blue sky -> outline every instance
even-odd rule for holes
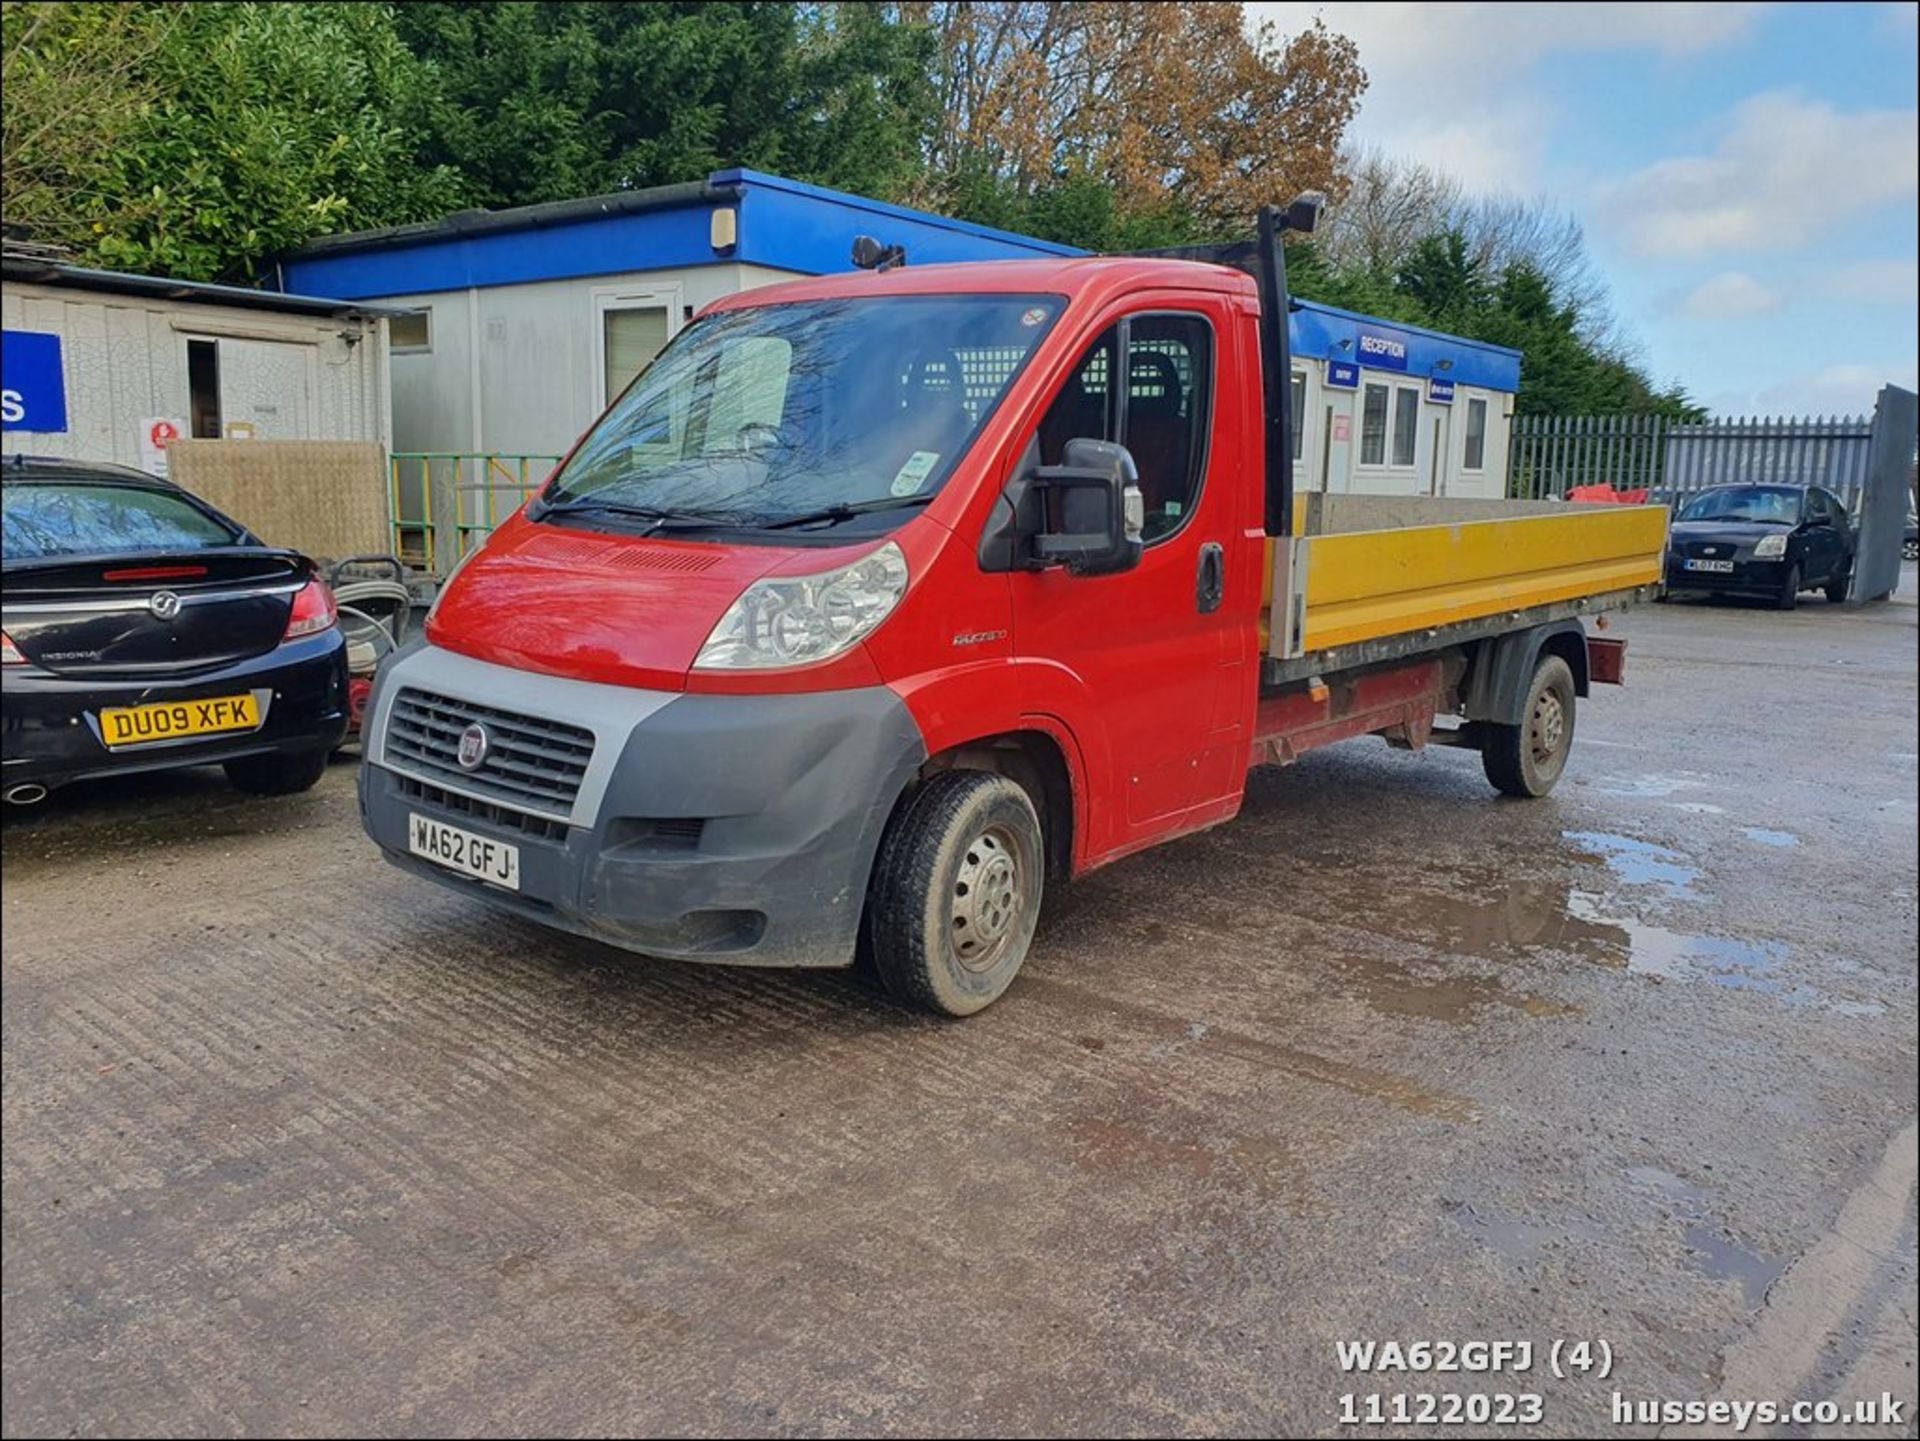
[[[1548,197],[1581,219],[1625,330],[1658,380],[1678,379],[1719,413],[1865,413],[1882,382],[1916,387],[1916,293],[1920,116],[1916,109],[1919,4],[1428,4],[1250,3],[1248,13],[1293,33],[1317,16],[1357,41],[1372,82],[1350,138],[1442,168],[1473,187]]]

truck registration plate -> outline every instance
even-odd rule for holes
[[[409,852],[457,872],[514,891],[519,890],[519,859],[517,847],[411,812],[409,818]]]

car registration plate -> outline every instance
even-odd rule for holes
[[[468,876],[514,891],[519,890],[519,856],[517,847],[414,813],[409,813],[409,849],[411,853]]]
[[[102,709],[98,714],[102,741],[109,749],[200,735],[255,730],[262,724],[258,698],[250,694]]]
[[[1691,559],[1685,560],[1685,569],[1692,571],[1722,573],[1731,573],[1734,569],[1735,562],[1731,560]]]

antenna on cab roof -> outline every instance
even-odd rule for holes
[[[903,245],[884,245],[872,236],[861,234],[854,238],[851,255],[852,264],[857,268],[882,272],[894,267],[905,265],[907,260],[907,251]]]

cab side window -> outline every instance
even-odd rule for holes
[[[1042,465],[1061,464],[1068,440],[1086,438],[1119,441],[1134,457],[1145,506],[1144,538],[1148,544],[1179,529],[1197,503],[1207,456],[1207,428],[1210,421],[1213,350],[1211,327],[1203,317],[1178,314],[1132,316],[1101,335],[1084,354],[1040,424],[1038,438]]]

